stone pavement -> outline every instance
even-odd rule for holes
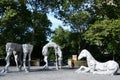
[[[71,69],[65,66],[66,67],[62,67],[64,68],[60,70],[56,70],[55,67],[51,67],[50,65],[49,69],[43,70],[45,69],[41,69],[43,68],[39,66],[32,66],[31,68],[31,72],[27,73],[23,72],[25,71],[18,72],[16,67],[9,67],[9,70],[10,72],[6,74],[1,74],[0,72],[0,80],[120,80],[120,71],[119,69],[118,75],[111,76],[109,75],[94,75],[91,73],[79,73],[79,74],[74,71],[77,69]],[[0,70],[4,68],[2,67],[0,67]]]

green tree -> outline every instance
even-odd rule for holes
[[[55,42],[61,47],[63,55],[63,61],[65,61],[65,59],[69,56],[70,58],[71,53],[69,51],[69,46],[70,48],[69,43],[70,45],[69,40],[69,31],[68,30],[64,30],[60,25],[58,28],[56,28],[52,34],[52,41]]]
[[[30,17],[29,19],[30,15],[30,12],[29,12],[24,4],[15,2],[14,0],[1,0],[0,3],[1,4],[0,7],[0,44],[2,53],[0,53],[1,54],[5,53],[5,45],[7,42],[11,42],[24,43],[25,41],[26,33],[30,33],[29,28],[30,24],[29,26],[30,19],[29,21]],[[28,38],[27,40],[29,40]]]
[[[88,30],[88,34],[87,34],[88,36],[87,37],[89,37],[88,39],[90,39],[88,45],[89,43],[94,43],[95,41],[99,42],[100,41],[101,42],[101,40],[105,40],[104,43],[102,43],[102,45],[104,45],[104,47],[102,46],[101,48],[103,47],[103,49],[107,48],[107,49],[109,53],[115,53],[115,52],[119,53],[119,51],[117,52],[117,50],[116,51],[114,51],[115,50],[115,46],[118,47],[118,43],[116,43],[116,41],[114,40],[115,38],[112,39],[112,41],[109,44],[108,41],[110,41],[111,40],[111,37],[108,37],[106,38],[106,37],[99,37],[98,36],[93,38],[98,38],[98,40],[95,39],[96,40],[92,39],[93,36],[95,36],[95,35],[99,35],[99,34],[106,35],[106,34],[99,31],[99,28],[101,30],[101,26],[99,26],[99,24],[96,21],[100,22],[101,20],[103,20],[103,22],[106,21],[106,18],[111,20],[111,21],[113,21],[113,24],[115,23],[114,20],[116,21],[118,19],[120,18],[120,10],[119,9],[120,8],[120,1],[119,0],[79,0],[79,1],[76,1],[76,0],[65,0],[65,1],[63,1],[63,3],[61,3],[62,7],[60,8],[60,10],[58,10],[58,16],[56,16],[58,18],[64,21],[64,23],[70,25],[73,31],[79,34],[77,34],[79,39],[76,40],[76,42],[78,42],[79,45],[81,45],[81,43],[83,43],[84,41],[82,37],[84,36],[86,37],[86,35],[83,35],[85,31]],[[96,33],[94,32],[94,29],[90,30],[89,29],[91,29],[92,25],[94,26],[96,25],[96,26],[99,26],[99,27],[97,27],[98,32],[96,31]],[[108,27],[105,27],[103,29],[105,28],[107,30],[107,29],[110,29]],[[98,49],[100,44],[101,45],[101,43],[97,43],[98,44]],[[117,34],[113,34],[117,36]],[[108,41],[106,39],[110,39]],[[108,24],[111,24],[108,22]],[[105,52],[105,50],[102,51]],[[103,24],[102,26],[104,26]],[[93,34],[92,32],[94,32]],[[89,36],[90,34],[91,36]],[[107,46],[106,48],[105,46]],[[116,30],[116,27],[115,30]],[[96,45],[96,44],[93,44]],[[82,49],[82,48],[79,48]],[[99,49],[102,50],[102,49]],[[56,12],[57,13],[57,11]],[[118,21],[119,22],[119,20]],[[116,26],[118,26],[116,25]],[[118,29],[120,29],[118,28]],[[75,35],[75,36],[77,36]],[[108,44],[106,45],[106,44]],[[105,20],[104,19],[105,19]],[[92,31],[93,30],[93,31]],[[85,33],[86,34],[86,33]],[[97,33],[97,34],[96,34]],[[91,38],[90,37],[91,37]],[[85,38],[86,39],[86,38]],[[117,38],[116,38],[117,39]],[[119,38],[118,38],[119,39]],[[91,42],[90,41],[91,41]],[[106,41],[107,41],[107,42]],[[85,43],[86,44],[86,43]],[[114,48],[113,48],[114,47]],[[119,49],[118,49],[119,50]]]
[[[48,8],[50,8],[46,6],[48,6],[46,2],[45,4],[46,0],[45,1],[39,0],[27,0],[26,3],[28,7],[28,10],[31,11],[31,17],[32,25],[31,23],[32,29],[32,38],[33,44],[37,45],[41,44],[45,44],[47,39],[47,36],[49,36],[51,31],[50,28],[52,24],[51,23],[48,19],[46,14],[48,13]]]
[[[101,51],[105,52],[106,49],[109,54],[111,54],[109,53],[113,54],[113,58],[116,56],[114,56],[116,53],[119,57],[120,54],[119,53],[120,49],[119,51],[120,39],[120,32],[119,34],[120,28],[120,21],[119,19],[115,20],[116,19],[109,20],[111,19],[107,19],[100,21],[96,21],[94,25],[90,25],[92,26],[85,32],[84,36],[85,40],[89,41],[89,43],[96,45],[98,45],[100,47]]]
[[[67,30],[65,30],[60,26],[57,28],[56,28],[52,34],[52,41],[57,43],[57,44],[61,46],[62,51],[63,55],[63,61],[65,61],[69,58],[71,58],[73,54],[79,55],[78,54],[79,47],[77,46],[79,46],[77,40],[79,39],[76,37],[79,37],[75,34],[78,34]]]
[[[31,13],[29,12],[24,4],[20,3],[18,4],[17,2],[11,1],[13,0],[8,1],[7,6],[6,4],[7,0],[4,0],[3,4],[1,1],[2,6],[1,9],[2,10],[1,15],[2,13],[0,21],[1,22],[0,26],[1,38],[1,44],[5,44],[7,42],[14,42],[23,43],[25,41],[24,37],[26,36],[26,34],[25,36],[26,32],[30,32],[29,30],[30,22],[29,24],[30,20],[30,17]]]
[[[26,4],[29,4],[25,1],[27,0],[17,0],[19,1],[13,0],[1,0],[0,3],[0,40],[1,40],[0,42],[1,50],[6,51],[1,48],[6,46],[4,45],[8,42],[25,43],[31,43],[35,46],[39,47],[39,49],[41,45],[45,43],[46,43],[47,39],[47,37],[50,33],[50,29],[51,23],[48,19],[46,13],[39,13],[40,11],[39,12],[37,11],[32,12],[32,11],[28,9],[30,7]],[[38,48],[37,52],[39,50]]]

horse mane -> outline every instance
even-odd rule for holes
[[[87,49],[83,49],[83,52],[84,50],[87,54],[88,59],[90,59],[95,60],[95,59],[92,55]]]

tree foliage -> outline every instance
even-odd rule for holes
[[[119,55],[119,51],[120,39],[120,32],[119,34],[120,28],[120,21],[119,19],[115,20],[116,19],[109,20],[111,19],[107,19],[100,21],[96,21],[94,25],[90,25],[92,26],[85,32],[84,36],[85,40],[89,41],[89,43],[100,46],[102,51],[108,50],[107,51],[108,53],[117,54]]]
[[[119,47],[120,38],[119,34],[120,24],[119,25],[120,19],[119,21],[120,15],[120,0],[50,0],[52,1],[44,0],[0,0],[0,52],[3,53],[4,51],[4,45],[8,42],[27,43],[31,43],[38,47],[33,50],[39,52],[37,49],[42,48],[43,45],[47,43],[47,38],[52,32],[50,28],[52,24],[48,19],[46,14],[50,12],[54,13],[54,16],[64,22],[64,24],[71,27],[71,31],[65,30],[61,27],[57,28],[52,35],[52,40],[62,46],[62,48],[65,56],[68,52],[70,55],[75,54],[73,53],[77,54],[81,51],[80,50],[84,48],[86,44],[92,44],[92,46],[97,46],[102,52],[106,52],[104,51],[107,50],[107,52],[116,54],[120,52],[118,47]],[[88,48],[91,49],[93,48]],[[93,51],[95,50],[90,50]]]
[[[81,45],[76,47],[78,50],[83,48],[77,48],[81,46],[83,47],[86,43],[88,43],[86,44],[96,45],[102,53],[106,52],[119,55],[119,48],[116,47],[119,47],[119,29],[120,29],[119,25],[120,11],[119,12],[120,5],[120,1],[118,0],[83,0],[75,1],[77,0],[64,0],[62,4],[61,2],[61,6],[60,9],[55,11],[56,15],[54,16],[57,17],[59,19],[63,20],[65,24],[69,25],[71,27],[73,32],[74,32],[74,36],[77,36],[75,42],[79,44],[77,45]],[[83,41],[85,40],[88,41],[83,45],[81,44],[85,42]],[[71,40],[74,40],[74,38],[71,38]],[[94,48],[89,48],[92,49]],[[90,50],[93,51],[95,50]],[[63,37],[62,35],[61,37]],[[83,38],[84,36],[84,39]]]
[[[79,49],[79,45],[80,47],[79,42],[79,36],[78,35],[79,33],[72,32],[67,30],[65,30],[60,26],[57,28],[56,28],[52,35],[52,41],[55,42],[60,45],[64,56],[63,57],[63,61],[65,61],[69,58],[71,58],[73,54],[78,55],[80,50]],[[81,45],[83,46],[82,43]]]
[[[38,13],[42,10],[37,11],[37,10],[32,12],[32,11],[27,8],[30,7],[26,4],[28,4],[26,0],[1,0],[0,3],[0,41],[1,51],[2,49],[5,53],[5,50],[1,47],[5,47],[5,45],[7,42],[24,43],[30,43],[34,45],[35,46],[39,46],[39,47],[46,43],[47,39],[47,36],[51,35],[50,34],[51,29],[50,31],[51,22],[48,19],[46,13]],[[36,0],[35,3],[37,3]]]

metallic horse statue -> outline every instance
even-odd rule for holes
[[[12,54],[13,53],[16,65],[19,71],[21,71],[22,65],[22,52],[24,55],[24,59],[23,57],[24,64],[24,68],[27,73],[25,62],[26,62],[26,56],[28,53],[30,58],[31,56],[30,57],[32,50],[33,46],[29,44],[23,44],[23,45],[15,43],[7,43],[6,46],[6,52],[7,54],[5,60],[6,60],[6,64],[4,68],[1,72],[2,73],[7,73],[9,71],[8,68],[10,64],[10,57]],[[29,62],[31,60],[29,57]],[[20,63],[20,64],[19,65],[19,63]],[[30,65],[29,66],[30,68]]]
[[[24,44],[22,45],[23,51],[23,56],[24,54],[23,59],[23,64],[25,72],[29,72],[30,70],[30,66],[31,58],[31,54],[33,50],[33,45],[29,44]],[[26,63],[26,58],[28,54],[28,68],[27,70]]]
[[[22,62],[21,57],[22,57],[22,53],[23,49],[22,51],[22,45],[21,44],[13,43],[7,43],[6,46],[6,52],[7,54],[5,59],[6,61],[6,63],[5,68],[0,72],[4,72],[7,73],[8,72],[8,68],[10,64],[10,57],[12,54],[13,53],[16,65],[17,66],[19,71],[20,71],[22,66]],[[20,64],[19,66],[18,62],[19,60]]]
[[[78,58],[78,60],[83,59],[81,58],[86,57],[87,61],[87,63],[88,67],[84,66],[82,66],[77,70],[76,71],[77,73],[84,72],[92,72],[94,74],[107,74],[112,75],[116,74],[119,68],[119,67],[118,63],[113,60],[110,60],[106,62],[100,63],[102,62],[99,62],[96,60],[94,58],[90,53],[90,52],[85,49],[83,49],[79,55]]]
[[[44,68],[48,68],[48,59],[47,61],[48,57],[48,49],[49,47],[53,47],[55,51],[56,61],[56,69],[57,69],[61,68],[62,64],[61,66],[62,62],[61,64],[62,60],[62,52],[60,48],[61,47],[56,44],[57,43],[52,42],[47,43],[45,46],[44,46],[42,50],[42,54],[44,55],[44,60],[46,63],[44,66]]]

